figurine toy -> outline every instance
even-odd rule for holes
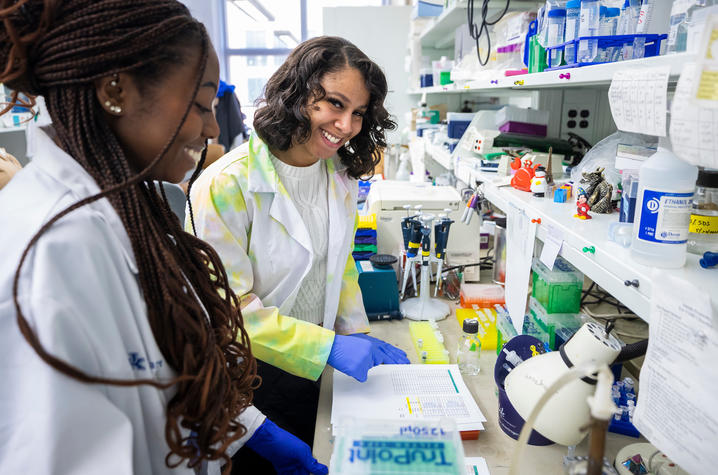
[[[591,209],[590,205],[587,202],[588,196],[585,190],[579,187],[577,194],[577,213],[573,216],[580,219],[593,219],[588,213]]]
[[[603,176],[604,168],[600,167],[593,172],[583,172],[580,182],[584,187],[587,197],[587,202],[592,212],[605,214],[609,214],[613,212],[613,207],[611,203],[612,194],[613,190],[613,186],[607,182]]]
[[[515,172],[511,180],[511,186],[519,190],[529,192],[531,191],[531,181],[535,175],[535,171],[540,164],[535,164],[535,166],[531,160],[522,160],[518,157],[516,157],[511,165],[511,167]]]
[[[539,166],[536,170],[535,175],[531,180],[530,190],[534,196],[540,197],[544,197],[548,189],[547,177],[545,170],[543,166]]]

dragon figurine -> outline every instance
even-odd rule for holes
[[[613,206],[611,201],[613,186],[606,181],[603,175],[604,168],[599,166],[594,172],[582,172],[583,177],[580,181],[588,197],[587,203],[590,207],[591,212],[609,214],[613,212]]]

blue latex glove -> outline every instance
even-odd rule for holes
[[[340,371],[362,382],[366,381],[368,370],[375,365],[373,356],[372,345],[369,341],[352,335],[348,336],[336,334],[327,362],[331,366]]]
[[[383,364],[409,364],[410,362],[405,352],[401,349],[397,348],[392,345],[381,340],[370,336],[368,334],[352,334],[352,336],[364,339],[368,341],[372,344],[372,354],[374,362],[374,365]]]
[[[247,446],[272,463],[278,474],[287,475],[324,475],[328,474],[328,468],[313,457],[310,447],[301,440],[290,433],[282,429],[267,418],[246,443]]]

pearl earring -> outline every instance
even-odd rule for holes
[[[104,103],[105,107],[109,107],[107,108],[111,107],[111,102],[108,100],[107,99]]]
[[[119,106],[110,106],[110,111],[116,114],[120,114],[122,111],[121,107]]]

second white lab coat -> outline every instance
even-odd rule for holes
[[[150,386],[124,387],[82,383],[62,374],[42,361],[21,335],[12,298],[12,280],[23,249],[44,222],[69,205],[100,190],[82,167],[40,132],[35,159],[0,192],[0,414],[0,473],[87,474],[194,474],[184,466],[171,470],[164,463],[169,450],[164,435],[167,404],[176,389],[160,390]],[[19,284],[20,306],[46,351],[88,374],[125,379],[153,378],[168,381],[176,374],[166,363],[153,335],[137,276],[137,267],[127,233],[114,209],[105,198],[75,210],[52,226],[33,247],[23,267]],[[244,442],[265,419],[261,413],[251,406],[239,419],[250,430],[237,446]]]

